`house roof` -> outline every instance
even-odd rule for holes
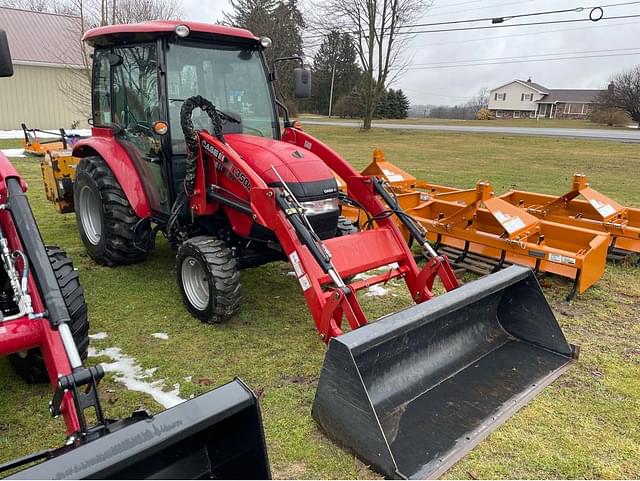
[[[518,83],[542,94],[546,94],[550,90],[544,87],[539,84],[532,82],[517,79],[501,85],[491,90],[492,91],[498,90],[504,87],[513,83]]]
[[[549,89],[537,83],[533,82],[529,80],[525,81],[526,80],[515,80],[518,82],[522,84],[524,84],[540,92],[541,93],[548,93]]]
[[[550,89],[548,95],[537,101],[537,103],[554,103],[558,102],[577,103],[593,103],[598,95],[606,91],[607,90],[589,89]]]
[[[35,12],[17,9],[0,7],[0,27],[7,33],[13,63],[28,63],[55,66],[67,65],[74,66],[84,66],[80,37],[81,29],[80,17],[39,12]]]

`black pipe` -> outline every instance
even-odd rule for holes
[[[398,203],[384,187],[383,182],[380,178],[373,177],[373,185],[375,190],[378,194],[398,217],[402,223],[408,230],[410,234],[421,246],[426,243],[426,239],[422,232],[416,225],[411,217],[403,211],[401,209]]]
[[[70,316],[55,275],[26,195],[22,190],[19,180],[15,178],[8,178],[6,182],[8,193],[8,206],[16,229],[27,257],[30,261],[31,268],[44,303],[48,312],[48,319],[54,328],[65,322],[71,322]]]
[[[220,202],[220,203],[235,209],[249,216],[253,216],[253,212],[251,209],[249,204],[231,199],[220,194],[210,189],[207,193],[207,199]]]
[[[333,268],[331,262],[320,248],[313,236],[301,218],[301,215],[297,213],[293,213],[291,207],[282,194],[277,194],[276,197],[278,204],[289,220],[294,228],[300,241],[306,246],[326,274]]]

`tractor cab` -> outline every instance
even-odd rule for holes
[[[208,99],[225,118],[222,124],[222,132],[229,135],[229,144],[243,155],[250,154],[242,151],[257,144],[258,150],[273,149],[281,135],[276,100],[269,70],[262,52],[272,44],[268,38],[258,38],[246,30],[218,25],[158,21],[132,25],[122,25],[98,28],[87,32],[84,38],[93,48],[92,122],[95,135],[115,136],[135,165],[135,169],[141,176],[153,216],[167,217],[177,196],[183,189],[186,150],[185,139],[181,126],[181,109],[186,99],[197,95]],[[212,131],[212,121],[204,111],[193,111],[192,120],[195,129]],[[327,181],[332,177],[325,167],[323,171]],[[298,85],[295,90],[299,93],[305,89]],[[324,168],[318,160],[318,168]]]

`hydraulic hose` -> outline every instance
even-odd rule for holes
[[[180,117],[181,126],[186,144],[186,167],[185,186],[188,194],[192,194],[196,175],[197,160],[200,150],[197,133],[194,127],[192,119],[192,114],[194,109],[199,108],[205,112],[213,122],[214,134],[222,143],[226,142],[222,133],[222,121],[214,105],[208,100],[203,97],[198,95],[189,98],[184,101],[181,108]]]

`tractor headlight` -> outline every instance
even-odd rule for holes
[[[306,215],[310,216],[322,214],[327,213],[338,210],[338,198],[329,198],[320,200],[304,202],[301,203],[305,210]]]
[[[265,36],[260,38],[260,45],[264,48],[270,48],[272,45],[272,40],[268,37]]]
[[[175,31],[176,35],[182,38],[186,38],[190,33],[190,28],[186,25],[181,24],[175,27]]]

